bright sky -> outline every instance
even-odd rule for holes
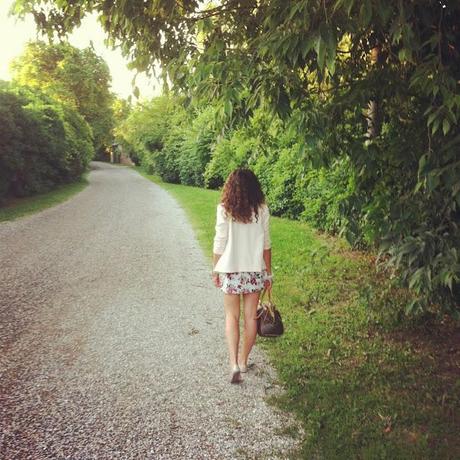
[[[122,56],[120,50],[109,50],[104,44],[104,34],[95,17],[91,16],[84,20],[81,27],[69,37],[69,42],[79,48],[86,48],[92,40],[95,52],[107,62],[112,76],[112,90],[120,96],[126,98],[132,94],[133,89],[131,82],[136,73],[127,69],[126,65],[127,61]],[[0,80],[10,80],[9,65],[12,59],[21,54],[26,43],[37,38],[35,24],[32,17],[28,17],[23,21],[7,16],[13,0],[0,0]],[[136,79],[136,84],[139,88],[141,100],[160,94],[162,85],[154,79],[149,79],[143,74],[139,74]]]

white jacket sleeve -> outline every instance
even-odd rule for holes
[[[213,249],[214,254],[223,254],[227,243],[228,237],[228,225],[229,227],[228,219],[226,218],[223,206],[219,204],[217,207],[217,211],[215,231],[215,236],[214,240]]]
[[[270,249],[271,247],[271,242],[269,225],[270,215],[269,211],[268,206],[265,206],[263,217],[264,240],[264,250]]]

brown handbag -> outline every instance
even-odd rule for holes
[[[268,302],[264,302],[264,297],[267,289],[264,289],[260,298],[257,313],[257,332],[260,337],[278,337],[282,335],[284,331],[284,328],[281,316],[275,305],[272,301],[271,290],[268,291]]]

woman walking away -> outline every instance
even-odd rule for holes
[[[213,269],[212,276],[214,285],[224,291],[225,326],[231,369],[231,383],[239,383],[241,379],[240,372],[247,372],[248,358],[256,339],[257,329],[256,313],[260,294],[264,287],[270,291],[272,284],[271,259],[271,246],[269,230],[269,211],[259,181],[253,172],[247,169],[239,168],[232,172],[227,179],[223,189],[221,202],[217,207],[216,232],[213,249]],[[241,296],[243,301],[244,315],[244,330],[242,347],[239,354],[240,331],[239,326]]]

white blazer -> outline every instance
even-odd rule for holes
[[[231,216],[226,216],[224,206],[220,203],[217,207],[217,212],[213,253],[221,255],[213,271],[223,273],[246,272],[260,272],[266,268],[263,256],[263,250],[271,248],[269,228],[269,210],[267,205],[262,205],[259,209],[257,221],[254,215],[251,223],[243,223],[232,220]]]

